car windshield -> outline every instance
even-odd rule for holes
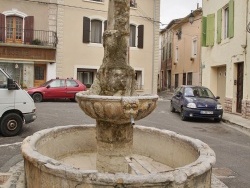
[[[48,85],[52,80],[50,80],[46,82],[41,85],[40,86],[40,87],[44,87]]]
[[[187,87],[186,89],[185,87],[184,96],[189,97],[197,97],[210,98],[214,98],[214,96],[212,92],[207,88],[201,87]]]

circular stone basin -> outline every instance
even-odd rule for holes
[[[209,146],[199,140],[178,134],[174,132],[141,126],[134,126],[133,143],[132,155],[126,157],[130,169],[129,173],[118,173],[114,174],[108,173],[100,173],[95,168],[95,156],[97,148],[96,133],[96,125],[70,125],[40,131],[28,137],[24,140],[21,148],[24,159],[24,166],[27,188],[45,188],[52,187],[57,188],[68,187],[89,188],[93,187],[98,188],[103,187],[107,188],[120,187],[152,187],[156,188],[169,187],[176,187],[180,188],[189,187],[197,187],[210,188],[211,184],[212,166],[215,162],[215,154]]]
[[[156,104],[158,99],[158,95],[154,95],[132,96],[108,96],[92,95],[88,95],[88,92],[78,92],[76,96],[77,101],[81,109],[89,116],[97,120],[101,120],[115,123],[119,124],[131,122],[131,115],[134,120],[140,120],[148,115],[156,108]]]

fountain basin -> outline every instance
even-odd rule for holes
[[[132,154],[148,157],[154,161],[170,167],[169,170],[151,170],[146,174],[137,173],[133,166],[128,163],[130,167],[130,173],[118,173],[114,174],[108,173],[100,173],[94,167],[86,169],[66,163],[64,159],[80,154],[95,154],[97,150],[96,129],[96,125],[69,125],[40,131],[29,137],[24,140],[21,148],[24,159],[24,167],[26,178],[27,188],[45,188],[52,187],[56,188],[71,187],[77,187],[81,188],[90,187],[152,187],[176,187],[180,188],[189,187],[211,187],[212,166],[215,162],[215,152],[207,145],[199,140],[178,134],[174,132],[141,126],[134,126]],[[79,157],[78,163],[84,163],[84,161],[81,162]],[[127,156],[128,159],[133,156]]]
[[[140,120],[148,115],[156,108],[156,104],[158,99],[158,95],[133,96],[110,96],[92,95],[88,95],[88,92],[80,92],[76,94],[76,98],[80,107],[86,114],[94,119],[119,124],[127,123],[131,122],[131,116],[135,120]]]

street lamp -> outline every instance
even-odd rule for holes
[[[192,24],[194,21],[194,15],[192,9],[191,12],[189,16],[189,22]]]

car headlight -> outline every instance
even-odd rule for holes
[[[222,105],[221,104],[217,104],[217,109],[222,109]]]
[[[187,106],[189,108],[197,108],[195,103],[188,103]]]

